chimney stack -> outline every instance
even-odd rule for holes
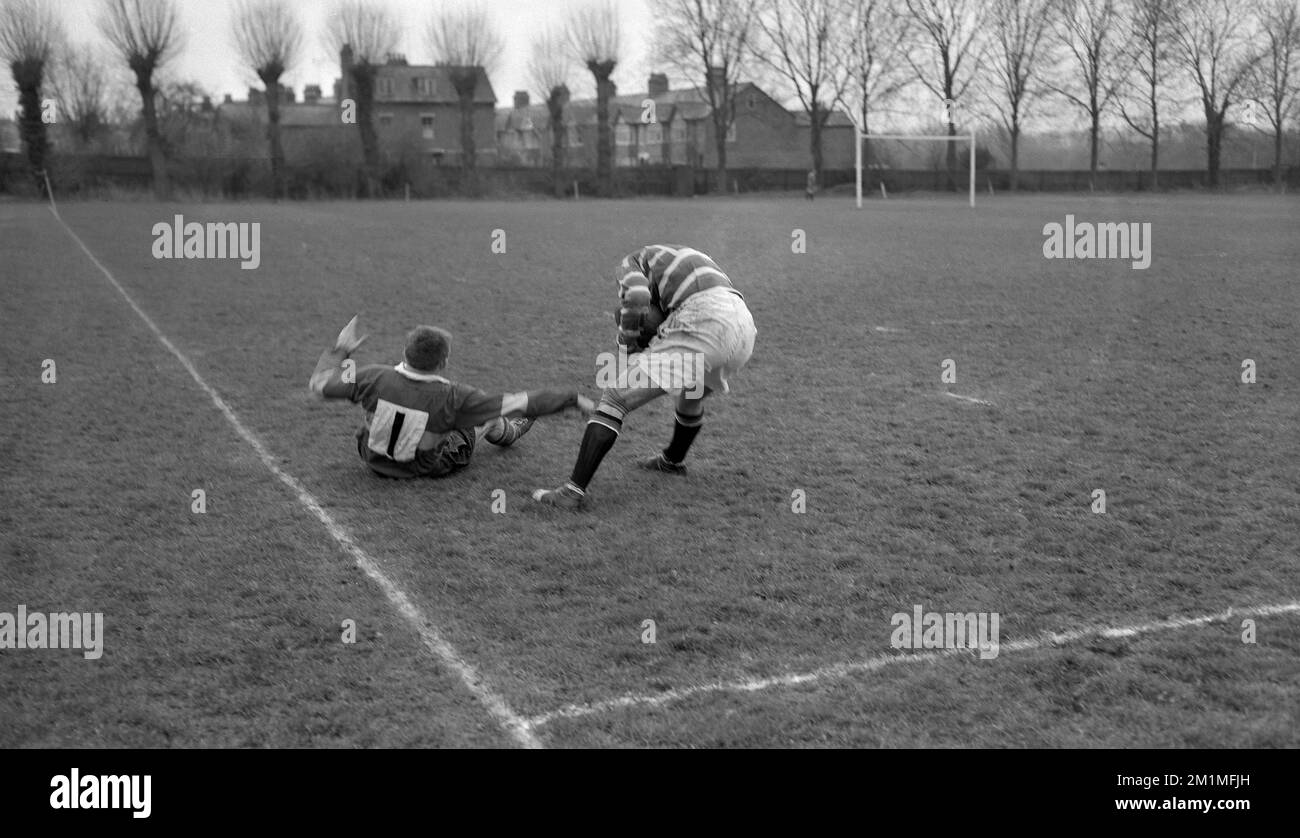
[[[514,94],[514,108],[519,109],[528,108],[530,101],[530,97],[528,91],[516,91]]]
[[[668,80],[666,74],[662,73],[653,73],[649,75],[648,84],[648,96],[653,98],[667,93],[669,89]]]
[[[710,90],[716,91],[715,95],[720,99],[725,98],[725,68],[715,66],[709,68],[707,79],[707,85]]]

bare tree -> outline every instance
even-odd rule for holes
[[[1201,0],[1188,4],[1179,16],[1173,30],[1174,41],[1179,59],[1196,84],[1206,122],[1207,186],[1218,187],[1222,145],[1228,123],[1227,116],[1232,105],[1242,94],[1261,55],[1251,44],[1247,30],[1248,19],[1242,6],[1232,0]]]
[[[1132,66],[1136,73],[1120,91],[1125,94],[1130,92],[1141,101],[1141,112],[1131,112],[1124,94],[1118,100],[1122,118],[1135,131],[1150,142],[1150,171],[1152,189],[1158,188],[1158,178],[1160,135],[1160,110],[1161,92],[1166,81],[1167,39],[1176,13],[1175,0],[1131,0],[1127,12],[1134,60]]]
[[[696,87],[710,107],[711,120],[713,124],[719,189],[725,194],[727,187],[727,136],[735,120],[739,78],[751,48],[752,22],[758,0],[659,0],[653,9],[660,23],[658,37],[663,54],[675,68],[692,78],[699,79]]]
[[[998,114],[1010,139],[1010,191],[1018,189],[1018,155],[1022,124],[1031,100],[1039,92],[1034,80],[1040,59],[1047,50],[1046,38],[1058,0],[995,0],[993,8],[993,64],[997,82]]]
[[[326,29],[326,42],[341,59],[344,84],[355,99],[355,116],[359,131],[367,180],[367,191],[370,191],[380,163],[378,139],[373,120],[376,79],[379,69],[396,49],[400,39],[400,28],[397,20],[386,7],[366,0],[341,0],[334,8]]]
[[[564,170],[566,151],[566,135],[565,112],[570,94],[568,84],[572,65],[566,51],[563,36],[554,30],[544,30],[533,43],[528,69],[532,86],[546,102],[551,143],[551,159],[554,195],[561,198],[564,193]]]
[[[98,22],[101,31],[133,73],[136,88],[140,95],[155,195],[160,198],[168,197],[169,189],[163,140],[159,129],[156,105],[155,73],[169,62],[179,51],[182,41],[182,31],[174,0],[105,0],[105,9]]]
[[[94,142],[109,121],[109,80],[100,56],[94,46],[87,44],[78,44],[61,49],[55,58],[50,76],[51,86],[61,115],[71,127],[72,134],[82,146],[89,146]]]
[[[763,36],[762,49],[755,51],[756,56],[778,74],[790,86],[810,121],[810,148],[813,168],[820,184],[824,167],[822,133],[833,111],[834,103],[843,100],[847,79],[840,0],[765,0],[757,17]]]
[[[979,17],[981,6],[976,0],[904,0],[908,11],[919,27],[927,43],[926,58],[920,61],[909,55],[908,61],[920,82],[946,104],[947,136],[956,136],[957,106],[965,101],[966,93],[979,75],[988,43],[982,38]],[[950,189],[956,188],[957,148],[955,142],[949,142],[947,152],[947,171]]]
[[[449,66],[452,84],[457,94],[460,118],[461,162],[462,169],[472,181],[476,163],[474,116],[475,97],[480,76],[495,69],[504,51],[505,44],[486,12],[479,6],[444,11],[436,15],[430,23],[428,38],[436,61]]]
[[[284,153],[281,138],[280,122],[281,76],[293,66],[299,58],[303,39],[303,27],[297,16],[285,0],[241,0],[235,10],[232,22],[232,34],[237,53],[245,65],[250,68],[264,84],[268,119],[267,138],[269,142],[272,170],[273,196],[277,199],[284,196]]]
[[[1253,79],[1254,95],[1251,100],[1264,113],[1273,132],[1274,148],[1273,179],[1275,187],[1280,191],[1284,190],[1282,159],[1282,142],[1285,124],[1295,116],[1297,108],[1297,76],[1300,72],[1297,61],[1300,56],[1300,7],[1295,0],[1266,0],[1260,8],[1259,19],[1263,44],[1263,53]]]
[[[1103,115],[1114,99],[1124,81],[1128,67],[1127,33],[1122,26],[1117,0],[1065,0],[1057,27],[1057,34],[1073,59],[1075,83],[1068,86],[1054,85],[1054,90],[1085,113],[1089,120],[1090,160],[1090,189],[1095,189],[1099,158],[1100,129]]]
[[[616,6],[609,0],[578,8],[571,15],[568,28],[569,47],[574,58],[591,72],[596,84],[597,96],[597,193],[607,198],[613,193],[612,172],[613,140],[609,114],[609,104],[614,92],[611,76],[621,56],[622,34]]]
[[[38,188],[43,190],[42,184],[49,146],[46,124],[43,120],[41,92],[53,58],[63,38],[62,27],[50,4],[41,0],[13,0],[0,8],[0,58],[7,62],[18,90],[21,111],[20,133],[26,149],[29,166]]]
[[[865,134],[871,131],[871,117],[875,109],[907,86],[910,81],[904,59],[911,35],[911,18],[905,14],[898,0],[850,0],[845,22],[848,34],[847,55],[847,87],[844,97],[853,101],[848,106],[851,112],[855,111],[859,129]],[[872,162],[872,148],[869,140],[864,140],[863,157],[868,167]]]

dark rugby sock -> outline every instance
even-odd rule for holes
[[[571,476],[570,483],[576,489],[584,492],[604,457],[613,446],[621,430],[622,422],[626,412],[622,407],[603,398],[598,409],[588,422]]]
[[[702,427],[703,415],[687,416],[678,411],[675,416],[673,435],[667,448],[662,451],[665,459],[674,464],[680,464],[685,458],[689,449]]]

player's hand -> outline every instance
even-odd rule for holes
[[[335,345],[335,349],[342,352],[346,355],[351,355],[369,336],[358,336],[358,323],[359,315],[355,315],[339,334]]]
[[[642,333],[638,330],[632,330],[620,328],[618,335],[618,344],[627,347],[629,355],[641,349],[641,343]]]
[[[576,404],[566,409],[566,413],[571,415],[575,412],[584,418],[590,417],[595,412],[597,405],[592,399],[579,394],[576,400]]]

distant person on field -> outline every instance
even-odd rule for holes
[[[806,200],[810,201],[814,200],[815,194],[817,190],[817,175],[816,170],[809,170],[806,182]]]
[[[357,366],[347,360],[366,337],[357,338],[357,317],[353,318],[340,334],[333,349],[324,350],[309,383],[311,391],[327,399],[345,399],[364,406],[366,421],[356,434],[357,453],[369,467],[381,475],[398,478],[448,476],[468,466],[476,445],[483,440],[503,448],[512,445],[531,427],[534,418],[572,408],[588,415],[596,405],[575,390],[538,390],[492,395],[443,377],[451,348],[451,334],[433,326],[418,326],[408,333],[403,361],[395,366],[377,365]]]

